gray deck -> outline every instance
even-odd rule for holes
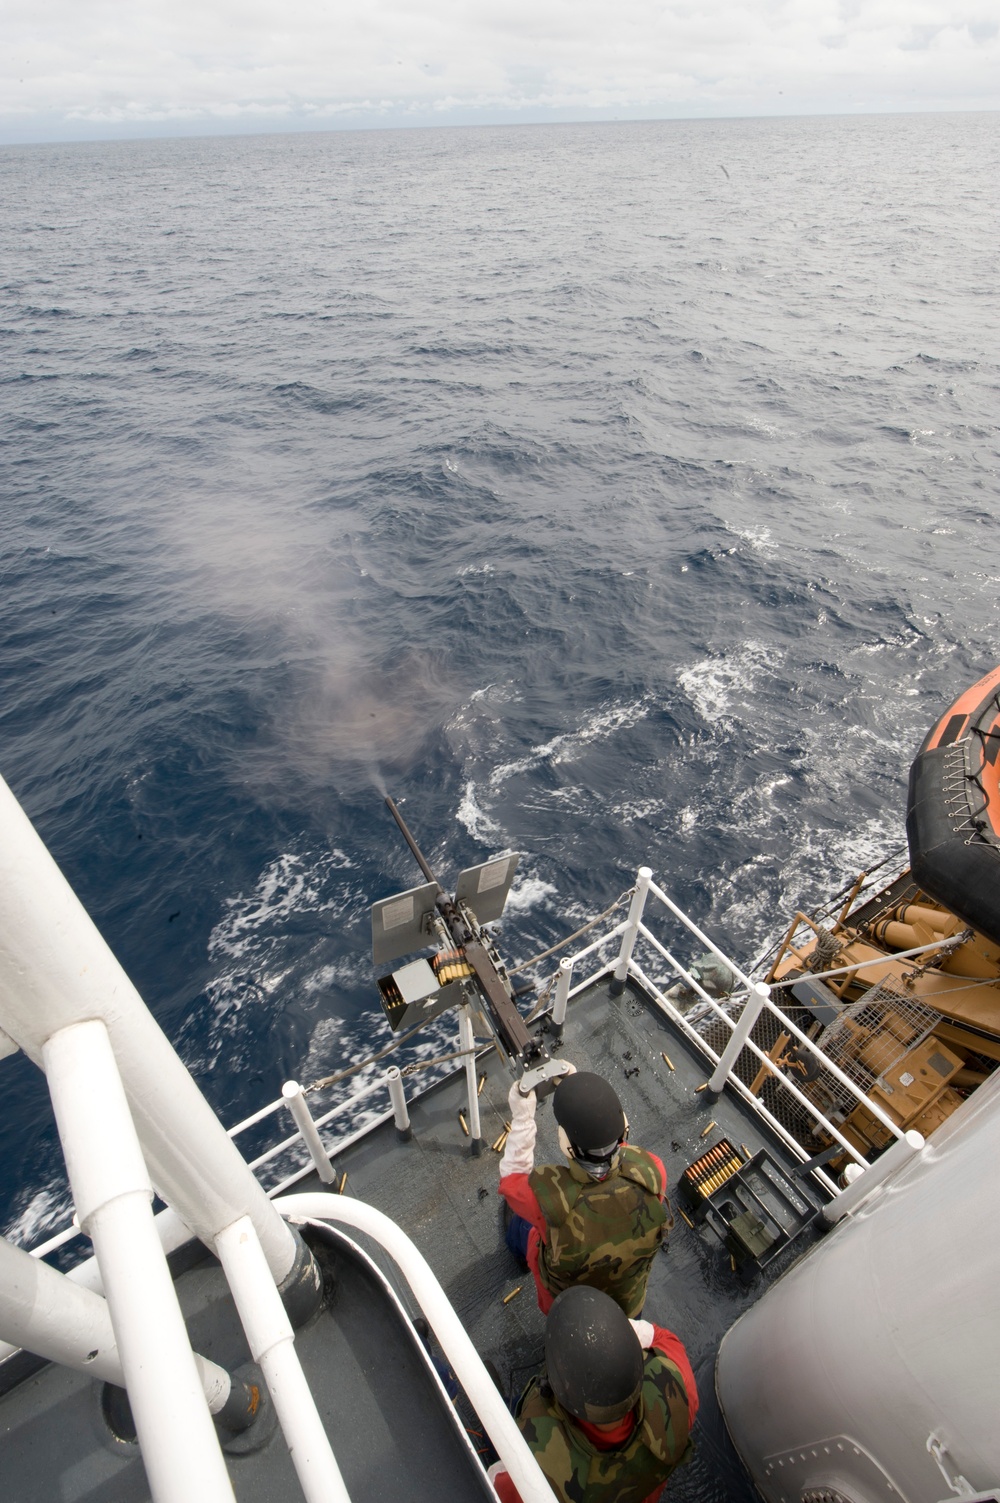
[[[486,1147],[480,1158],[473,1158],[457,1117],[465,1098],[464,1078],[452,1078],[410,1106],[414,1140],[400,1145],[390,1122],[342,1154],[337,1167],[349,1171],[346,1192],[377,1206],[406,1229],[431,1264],[482,1355],[493,1361],[507,1390],[518,1391],[541,1361],[544,1321],[537,1307],[532,1277],[520,1269],[500,1238],[498,1155]],[[579,1068],[602,1073],[616,1088],[628,1114],[632,1142],[661,1155],[672,1187],[683,1170],[722,1135],[754,1152],[763,1146],[790,1168],[790,1159],[740,1098],[726,1094],[714,1104],[694,1089],[708,1078],[708,1064],[639,991],[630,989],[616,1000],[601,982],[572,1002],[561,1052]],[[684,1340],[698,1380],[701,1403],[695,1461],[671,1479],[669,1497],[704,1503],[746,1503],[757,1498],[729,1444],[714,1397],[714,1362],[724,1332],[816,1235],[810,1230],[747,1287],[712,1231],[685,1223],[674,1200],[675,1225],[652,1273],[644,1315],[675,1331]],[[487,1079],[480,1101],[485,1144],[496,1140],[508,1115],[509,1078],[492,1050],[479,1064]],[[538,1162],[560,1158],[550,1106],[539,1108]],[[802,1192],[820,1206],[821,1197],[805,1185]],[[520,1285],[522,1291],[505,1306],[502,1298]],[[719,1125],[704,1139],[699,1135],[712,1120]],[[672,1072],[660,1055],[666,1051],[675,1068]]]
[[[506,1392],[518,1391],[541,1361],[543,1326],[530,1274],[521,1271],[501,1240],[497,1156],[488,1146],[504,1125],[510,1079],[492,1050],[481,1059],[484,1152],[473,1158],[457,1117],[465,1098],[464,1075],[453,1076],[411,1103],[413,1140],[403,1145],[390,1121],[344,1151],[337,1166],[349,1174],[345,1192],[372,1203],[400,1224],[425,1254],[482,1355],[494,1363]],[[296,1338],[354,1503],[394,1498],[469,1500],[487,1495],[459,1418],[430,1371],[425,1353],[375,1272],[340,1246],[329,1253],[339,1286],[321,1315]],[[763,1146],[785,1159],[738,1097],[711,1102],[694,1090],[707,1076],[707,1064],[640,993],[630,990],[617,1000],[599,983],[572,1003],[562,1053],[581,1069],[593,1069],[612,1081],[626,1107],[633,1142],[661,1155],[673,1186],[683,1169],[723,1134],[753,1151]],[[4,1503],[144,1503],[149,1494],[138,1448],[113,1439],[100,1416],[100,1384],[47,1365],[0,1398]],[[761,1275],[747,1288],[710,1230],[686,1224],[675,1205],[675,1226],[653,1269],[645,1314],[682,1336],[697,1376],[701,1401],[695,1460],[671,1479],[669,1497],[699,1503],[752,1503],[756,1498],[726,1438],[714,1396],[714,1360],[723,1333],[766,1286]],[[233,1369],[250,1360],[217,1263],[207,1255],[177,1281],[194,1346]],[[281,1433],[257,1429],[262,1445],[252,1456],[231,1448],[226,1456],[240,1503],[268,1503],[300,1496]],[[551,1108],[539,1109],[538,1163],[558,1156]],[[414,1315],[416,1308],[381,1251],[357,1238]],[[809,1231],[768,1272],[771,1279],[808,1245]],[[700,1134],[712,1119],[719,1125],[703,1140]],[[295,1189],[323,1188],[310,1178]],[[671,1072],[660,1053],[666,1050],[676,1068]]]

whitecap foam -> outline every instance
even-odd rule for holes
[[[472,838],[484,844],[488,844],[502,834],[500,825],[481,807],[474,782],[470,780],[466,785],[455,816]]]
[[[322,898],[323,885],[333,870],[349,868],[352,864],[343,852],[335,849],[318,858],[307,858],[294,853],[284,853],[273,860],[262,872],[252,893],[224,899],[225,916],[212,929],[208,943],[208,953],[211,960],[223,956],[239,959],[259,932],[272,930],[296,914],[330,909],[333,905]]]
[[[550,900],[558,896],[558,889],[552,884],[534,876],[528,876],[520,880],[516,880],[508,896],[505,908],[505,914],[518,913],[525,913],[542,904],[550,905]]]
[[[785,655],[778,649],[749,638],[733,651],[704,659],[679,672],[678,682],[704,721],[714,725],[730,714],[735,704],[751,706],[760,682],[767,674],[773,674]]]
[[[216,971],[203,986],[213,1014],[206,1033],[203,1018],[190,1019],[177,1042],[187,1066],[197,1074],[211,1071],[222,1054],[234,1068],[239,1062],[241,1037],[252,1037],[257,1012],[273,1012],[275,998],[292,989],[310,997],[339,985],[350,987],[356,983],[356,967],[347,960],[317,963],[302,954],[299,930],[302,915],[322,915],[324,923],[346,914],[355,915],[364,909],[365,897],[344,875],[354,867],[343,851],[334,848],[317,856],[286,852],[267,863],[252,890],[223,900],[223,916],[210,933],[206,952]],[[241,1030],[234,1021],[247,1009],[251,1018]]]
[[[54,1182],[34,1192],[12,1220],[4,1234],[9,1241],[16,1245],[30,1250],[67,1225],[73,1214],[73,1203],[65,1183]]]
[[[635,725],[649,713],[650,700],[647,695],[638,700],[609,705],[587,716],[576,730],[558,735],[547,742],[532,748],[525,756],[494,768],[490,776],[490,786],[494,791],[511,778],[533,769],[547,762],[557,766],[574,761],[586,745],[612,737],[619,731]]]

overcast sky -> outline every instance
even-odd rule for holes
[[[999,0],[703,0],[357,0],[348,6],[340,0],[4,0],[0,30],[0,141],[421,124],[1000,108]]]

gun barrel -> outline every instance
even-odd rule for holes
[[[433,883],[437,880],[425,859],[391,796],[385,796],[385,802],[423,874],[426,880]]]

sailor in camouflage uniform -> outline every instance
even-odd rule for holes
[[[672,1470],[691,1456],[690,1432],[699,1406],[695,1382],[684,1347],[674,1334],[645,1321],[629,1321],[616,1303],[599,1291],[579,1286],[561,1293],[551,1307],[546,1326],[544,1370],[526,1386],[515,1409],[518,1425],[560,1503],[654,1503]],[[514,1482],[499,1461],[489,1473],[501,1503],[521,1503]]]
[[[618,1097],[609,1083],[590,1072],[574,1072],[561,1080],[552,1097],[560,1144],[568,1163],[534,1167],[536,1097],[533,1091],[522,1097],[516,1083],[510,1090],[511,1126],[500,1168],[499,1190],[513,1214],[507,1229],[508,1246],[525,1258],[535,1278],[539,1307],[546,1314],[559,1292],[579,1283],[600,1289],[613,1298],[630,1318],[642,1311],[651,1264],[664,1234],[666,1173],[659,1157],[628,1144],[627,1122]]]

